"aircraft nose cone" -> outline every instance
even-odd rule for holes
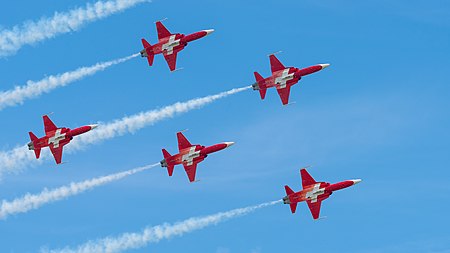
[[[88,126],[92,127],[91,128],[91,130],[97,128],[98,126],[98,124],[93,124]]]
[[[227,148],[235,144],[233,143],[235,142],[225,142],[223,143],[227,145]]]
[[[353,181],[353,185],[360,183],[362,180],[360,179],[355,179],[350,181]]]
[[[214,32],[214,29],[210,29],[206,30],[202,30],[208,34],[205,35],[208,35]]]
[[[319,64],[322,68],[322,69],[326,68],[330,66],[330,64]]]

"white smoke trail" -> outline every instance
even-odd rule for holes
[[[142,232],[136,233],[125,233],[117,237],[108,237],[85,243],[75,248],[68,248],[51,250],[42,248],[41,253],[114,253],[130,249],[134,249],[143,247],[150,243],[156,243],[164,239],[170,239],[176,236],[180,236],[203,228],[223,222],[230,219],[248,214],[257,210],[258,209],[270,206],[282,202],[278,200],[254,206],[236,209],[207,216],[191,218],[174,224],[170,224],[166,223],[161,225],[145,228]]]
[[[45,188],[43,191],[37,194],[32,194],[28,193],[22,197],[9,201],[3,200],[0,207],[0,219],[4,219],[9,216],[14,214],[27,212],[31,210],[36,209],[46,204],[65,199],[71,196],[77,195],[86,191],[105,184],[122,179],[123,178],[151,168],[160,164],[158,162],[157,164],[149,165],[118,173],[79,182],[73,182],[68,185],[49,190]]]
[[[140,54],[138,53],[126,57],[110,61],[98,63],[88,67],[81,67],[75,70],[56,75],[52,75],[41,80],[37,81],[27,81],[27,84],[23,86],[18,86],[11,90],[0,92],[0,110],[10,106],[21,104],[27,99],[37,97],[44,93],[48,93],[56,88],[65,86],[73,82],[81,79],[87,76],[90,76],[111,66],[116,65],[134,58]]]
[[[107,1],[98,1],[92,4],[90,3],[86,4],[86,6],[59,13],[57,12],[51,17],[43,17],[37,21],[27,21],[20,25],[17,25],[10,29],[0,30],[0,57],[2,57],[16,53],[22,46],[29,44],[33,44],[37,42],[52,38],[57,35],[74,31],[79,29],[85,24],[104,18],[116,13],[127,9],[144,2],[149,2],[149,0],[111,0]]]
[[[231,89],[231,90],[208,96],[189,100],[185,102],[178,102],[174,104],[157,109],[143,112],[104,124],[100,124],[98,128],[83,135],[80,135],[76,142],[69,148],[74,149],[79,149],[89,144],[97,143],[104,140],[109,139],[129,133],[133,133],[142,128],[156,123],[162,120],[176,116],[180,114],[188,112],[195,109],[198,109],[219,99],[250,89],[251,85],[246,87]]]
[[[111,123],[100,124],[98,128],[85,134],[75,137],[73,141],[65,147],[68,152],[74,152],[83,148],[90,144],[96,143],[129,133],[132,133],[142,128],[156,123],[162,120],[196,109],[198,109],[219,99],[250,89],[251,85],[247,87],[237,88],[217,94],[176,103],[171,105],[130,116],[110,122]],[[33,152],[28,150],[28,146],[24,145],[5,152],[0,152],[0,179],[4,174],[11,173],[17,173],[26,167],[37,162]],[[47,159],[54,159],[49,152],[42,152],[40,160]]]

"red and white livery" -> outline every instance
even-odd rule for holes
[[[283,106],[289,104],[289,98],[291,86],[295,85],[302,77],[313,73],[321,70],[329,66],[331,64],[320,64],[301,69],[293,67],[285,67],[277,58],[274,54],[269,55],[272,75],[270,77],[264,78],[257,72],[254,72],[256,83],[253,84],[253,90],[259,90],[259,92],[262,100],[265,98],[267,88],[276,87],[278,93],[282,101]]]
[[[284,204],[289,204],[291,209],[292,213],[295,213],[298,202],[306,201],[309,208],[314,219],[318,219],[320,214],[321,202],[326,199],[335,191],[352,186],[362,181],[360,179],[348,180],[333,184],[326,182],[316,182],[306,170],[307,169],[301,169],[300,172],[302,180],[302,185],[303,189],[298,192],[294,192],[290,187],[286,185],[285,188],[287,196],[286,195],[283,199]]]
[[[153,65],[154,55],[159,54],[163,54],[164,57],[169,66],[170,70],[173,71],[176,69],[177,54],[187,46],[189,42],[199,39],[214,32],[214,29],[204,30],[187,35],[179,33],[171,34],[167,29],[160,21],[156,21],[156,27],[158,35],[158,44],[151,45],[144,39],[142,39],[142,42],[144,49],[140,52],[142,57],[147,57],[148,62],[151,67]]]
[[[185,137],[180,131],[177,134],[179,153],[174,155],[170,155],[164,148],[162,151],[164,158],[160,163],[162,167],[167,167],[168,172],[169,176],[172,176],[175,165],[183,164],[185,170],[188,176],[190,182],[194,182],[195,180],[197,164],[201,162],[210,154],[232,146],[235,142],[225,142],[206,147],[201,145],[192,145]]]
[[[57,164],[61,164],[63,150],[63,146],[69,143],[73,138],[73,137],[87,132],[97,127],[99,125],[88,125],[73,129],[63,127],[59,128],[53,123],[47,115],[44,115],[43,118],[44,124],[45,136],[41,138],[37,138],[32,132],[28,132],[31,140],[28,144],[29,150],[34,150],[36,158],[39,159],[41,150],[41,148],[45,147],[49,147],[52,153]]]

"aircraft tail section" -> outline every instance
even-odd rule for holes
[[[149,43],[144,39],[142,39],[142,44],[144,48],[141,52],[141,56],[147,58],[150,67],[151,66],[153,65],[154,57],[154,53],[153,53],[151,44]]]
[[[41,149],[40,147],[35,147],[34,142],[39,139],[31,132],[29,132],[29,134],[31,142],[29,143],[28,144],[29,149],[34,151],[35,153],[36,158],[39,159],[40,155]]]
[[[289,186],[285,185],[286,196],[287,195],[288,196],[294,193],[294,192]]]
[[[259,91],[261,99],[264,100],[266,93],[267,89],[263,88],[265,89],[260,89]]]
[[[167,167],[168,172],[169,176],[172,176],[173,174],[174,169],[174,165],[170,163],[171,162],[167,160],[171,157],[170,153],[167,150],[163,149],[162,148],[163,157],[164,155],[164,160],[161,161],[161,166],[163,167]]]
[[[171,158],[171,155],[167,150],[163,149],[162,148],[162,152],[165,159],[169,158],[170,156]]]
[[[290,206],[291,212],[294,213],[296,212],[297,204],[298,203],[291,203]]]
[[[264,84],[264,79],[258,72],[254,72],[255,80],[256,78],[256,83],[254,85],[254,89],[260,90],[259,91],[261,99],[264,99],[266,94],[267,89]]]
[[[294,192],[289,186],[285,185],[285,189],[286,193],[287,196],[283,199],[285,204],[289,203],[290,207],[292,213],[295,213],[296,211],[297,206],[297,202],[295,203],[291,203],[289,197],[290,195],[294,193]]]

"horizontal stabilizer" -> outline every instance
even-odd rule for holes
[[[37,159],[39,159],[41,151],[41,148],[35,148],[34,151],[36,158]]]
[[[151,46],[152,45],[148,42],[143,38],[141,39],[144,49],[150,48]]]
[[[141,55],[146,57],[147,57],[148,62],[149,66],[151,66],[153,65],[154,57],[154,53],[153,53],[151,44],[149,43],[144,39],[141,40],[146,54],[144,55],[142,55],[143,53],[143,51],[141,51]]]
[[[168,175],[171,176],[173,175],[174,167],[173,165],[168,165],[167,169],[168,171]]]
[[[290,195],[294,193],[294,192],[289,186],[285,185],[285,187],[286,195]]]
[[[290,203],[290,208],[292,213],[295,213],[296,212],[297,204],[298,203],[292,203],[291,205]]]
[[[264,83],[264,79],[258,72],[254,72],[254,76],[255,76],[257,89],[259,90],[260,96],[262,100],[265,98],[266,92],[267,91],[266,87]]]
[[[254,77],[255,75],[256,82],[258,82],[258,83],[264,80],[264,79],[258,72],[254,72]]]
[[[38,139],[34,134],[35,133],[29,132],[30,139],[32,142]]]
[[[170,157],[172,156],[170,154],[167,150],[163,149],[162,148],[162,152],[165,159],[169,158]]]
[[[266,95],[267,89],[265,88],[261,89],[259,91],[261,99],[264,100]]]

